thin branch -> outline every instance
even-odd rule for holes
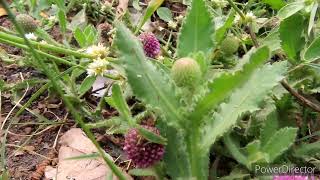
[[[281,83],[282,86],[299,101],[300,104],[308,107],[318,112],[320,112],[320,107],[319,105],[314,103],[303,96],[301,95],[290,86],[286,80],[282,80]]]

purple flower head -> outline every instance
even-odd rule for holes
[[[140,34],[139,38],[141,41],[143,45],[143,50],[144,48],[145,55],[151,58],[156,58],[160,53],[160,44],[158,40],[154,34],[150,32],[143,32],[145,33]]]
[[[135,166],[139,168],[146,168],[151,166],[161,160],[164,154],[164,146],[160,144],[152,143],[142,137],[139,133],[137,129],[133,128],[128,131],[128,132],[125,136],[125,141],[124,150],[128,156],[129,159],[131,159]],[[158,129],[154,127],[147,126],[143,126],[144,128],[157,134],[160,134]]]
[[[314,180],[314,177],[313,176],[311,177],[299,175],[283,175],[285,176],[278,175],[280,176],[275,176],[274,175],[273,180]]]

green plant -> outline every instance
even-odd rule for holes
[[[135,95],[149,107],[159,112],[159,116],[160,120],[159,125],[162,135],[167,138],[166,154],[164,160],[167,173],[174,179],[182,178],[185,179],[208,179],[209,152],[211,147],[218,139],[237,125],[237,120],[242,117],[245,113],[254,112],[260,109],[260,104],[268,93],[272,90],[283,77],[286,67],[286,63],[263,64],[270,58],[270,50],[266,47],[251,50],[242,61],[246,62],[242,65],[241,69],[231,73],[226,72],[221,74],[217,77],[210,80],[210,83],[199,84],[197,88],[199,91],[198,98],[194,99],[190,96],[186,97],[192,100],[187,104],[183,104],[178,95],[179,90],[168,73],[147,60],[139,43],[128,29],[124,27],[125,26],[118,22],[116,44],[121,54],[121,63],[125,69],[129,83]],[[204,1],[193,1],[185,22],[180,33],[177,52],[179,58],[201,52],[207,55],[209,51],[213,48],[213,43],[210,38],[213,32],[209,27],[213,27],[212,19],[207,10]],[[273,158],[274,149],[268,147],[265,153]],[[284,131],[280,133],[287,135],[292,133],[295,135],[296,131]],[[207,70],[208,59],[207,63],[203,63],[206,71]],[[286,148],[291,144],[284,145]]]

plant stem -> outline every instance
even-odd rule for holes
[[[245,16],[242,12],[235,4],[233,1],[234,0],[227,0],[228,2],[231,6],[240,16],[243,20],[245,20]]]
[[[94,57],[91,55],[83,53],[73,50],[65,48],[52,45],[48,44],[41,43],[34,41],[27,40],[33,47],[38,47],[38,49],[43,49],[45,50],[63,54],[69,55],[81,58],[88,58],[92,59]],[[22,44],[27,44],[24,42],[24,38],[19,37],[2,32],[0,32],[0,38],[3,39],[17,43]]]
[[[47,53],[43,52],[39,50],[34,50],[41,55],[54,60],[59,63],[64,64],[70,66],[78,66],[82,68],[82,69],[86,69],[85,68],[78,65],[72,62],[70,62],[62,58],[57,57]],[[17,47],[18,47],[25,50],[30,50],[30,48],[28,46],[16,43],[12,41],[7,40],[0,38],[0,42],[11,45]]]
[[[88,137],[96,147],[99,153],[106,163],[110,168],[115,175],[121,180],[126,180],[125,176],[120,169],[116,166],[112,160],[107,157],[104,151],[96,140],[93,134],[90,130],[85,124],[83,120],[73,105],[64,95],[62,88],[59,87],[57,81],[55,81],[55,76],[46,64],[42,60],[40,56],[34,49],[32,45],[28,39],[24,36],[24,31],[21,27],[17,22],[13,14],[5,0],[0,0],[0,3],[7,12],[9,17],[19,33],[23,36],[23,39],[19,39],[22,44],[24,40],[24,42],[30,49],[31,54],[34,56],[40,69],[42,69],[46,75],[47,75],[51,82],[53,87],[62,98],[63,99],[66,106],[70,111],[73,116],[77,122],[82,128]],[[5,37],[7,37],[7,34],[0,32]],[[49,47],[50,50],[52,47],[50,44],[49,46],[45,46],[45,47]],[[56,47],[52,46],[54,47],[52,48],[56,50]],[[65,49],[62,48],[62,50],[66,50]],[[65,52],[67,51],[62,51]],[[71,51],[74,52],[76,51]],[[78,53],[73,53],[76,54]]]

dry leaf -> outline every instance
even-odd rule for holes
[[[65,160],[68,158],[75,157],[87,154],[91,154],[98,151],[93,144],[86,136],[82,130],[78,128],[71,129],[62,136],[59,142],[61,146],[58,157],[59,163],[58,162],[57,173],[51,174],[56,171],[51,168],[47,168],[45,174],[47,179],[49,179],[56,175],[57,179],[64,179],[71,178],[79,180],[105,180],[112,172],[104,162],[101,158],[95,159],[87,159],[69,160]],[[128,174],[128,180],[132,179]],[[118,178],[114,177],[113,179],[115,180]]]
[[[0,8],[0,17],[8,15],[5,9],[1,7]]]

